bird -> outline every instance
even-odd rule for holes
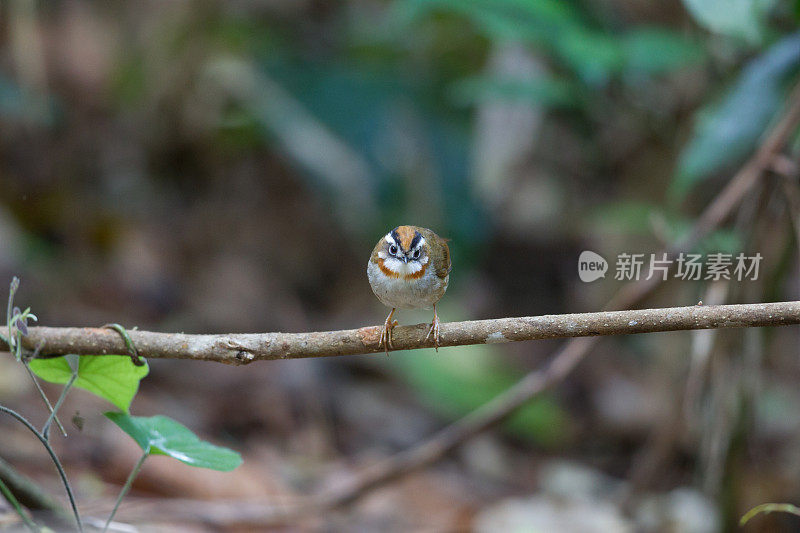
[[[434,347],[438,353],[439,342],[440,322],[436,309],[436,305],[446,292],[452,267],[449,248],[446,240],[427,228],[409,225],[402,225],[394,228],[378,241],[371,254],[367,268],[367,276],[372,289],[377,298],[391,310],[384,323],[379,342],[387,353],[392,346],[391,331],[399,322],[391,319],[397,309],[429,309],[433,307],[433,320],[425,340],[433,335]]]

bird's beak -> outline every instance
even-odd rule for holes
[[[403,255],[403,261],[404,263],[408,263],[409,258],[407,257],[409,256]]]

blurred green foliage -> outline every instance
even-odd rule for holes
[[[702,48],[677,32],[665,28],[635,27],[618,34],[607,31],[595,17],[579,3],[560,2],[555,0],[502,0],[498,1],[476,0],[416,0],[398,3],[398,20],[409,26],[435,11],[459,14],[468,19],[479,33],[494,42],[525,42],[546,53],[554,60],[577,76],[578,80],[593,85],[608,81],[612,76],[622,73],[634,73],[638,75],[658,74],[681,67],[702,58]]]
[[[659,239],[668,242],[677,242],[688,236],[695,220],[674,210],[653,204],[631,201],[611,203],[597,209],[587,217],[586,226],[587,232],[596,232],[602,234],[646,236],[648,242]],[[703,238],[691,251],[701,253],[720,252],[733,254],[744,250],[741,236],[733,229],[720,229]]]
[[[400,372],[420,393],[421,398],[437,412],[449,418],[458,418],[479,408],[510,387],[519,379],[518,372],[502,362],[497,351],[490,345],[474,345],[437,353],[433,350],[416,350],[398,357],[393,362]],[[548,394],[543,394],[527,404],[508,420],[505,427],[513,433],[546,448],[553,449],[565,443],[573,433],[569,414],[554,397]]]
[[[170,3],[134,14],[117,4],[93,13],[112,37],[69,50],[74,54],[111,50],[107,78],[86,90],[79,75],[58,74],[40,88],[4,64],[0,69],[0,119],[6,132],[1,155],[12,163],[0,173],[1,198],[22,228],[27,255],[39,257],[67,242],[87,258],[88,241],[107,253],[129,218],[154,207],[153,223],[176,231],[172,260],[183,256],[190,265],[175,275],[189,288],[198,261],[245,250],[269,268],[270,287],[256,286],[258,275],[244,281],[249,293],[264,294],[275,286],[294,288],[316,275],[312,301],[297,300],[316,311],[321,300],[332,314],[351,303],[341,288],[359,282],[368,291],[363,275],[316,259],[317,246],[335,241],[344,263],[349,249],[367,250],[388,227],[407,222],[431,227],[450,239],[455,264],[450,299],[473,271],[495,282],[485,292],[520,295],[528,312],[587,304],[553,274],[574,271],[573,247],[594,230],[666,240],[684,235],[708,195],[703,184],[720,185],[750,155],[779,112],[800,69],[800,0],[684,0],[683,4],[536,0],[396,0],[366,4],[274,3],[230,6],[222,2]],[[522,371],[501,363],[493,346],[458,349],[457,355],[421,353],[399,359],[400,372],[442,413],[453,417],[479,406],[512,383]],[[551,397],[522,411],[510,426],[548,447],[567,437],[570,415]],[[733,229],[722,229],[701,243],[708,251],[740,251],[747,239]],[[157,279],[142,293],[164,295],[161,263],[140,275]],[[493,182],[478,174],[486,159],[500,159]],[[507,49],[519,49],[524,60],[498,68]],[[6,127],[20,122],[46,129],[35,143],[27,129]],[[282,234],[266,244],[251,235],[274,228]],[[508,112],[492,130],[482,119],[499,110]],[[44,184],[25,205],[29,178]],[[237,301],[235,322],[256,316]],[[253,220],[257,229],[237,242],[239,227]],[[185,208],[202,197],[202,216]],[[505,264],[514,264],[513,276],[496,275]],[[60,2],[46,9],[57,25]],[[294,315],[294,300],[276,321]],[[181,214],[181,225],[164,215]],[[539,201],[543,215],[531,217]]]
[[[731,170],[750,154],[767,126],[784,103],[790,85],[786,82],[796,77],[800,69],[800,33],[781,39],[750,62],[736,78],[719,102],[714,102],[699,112],[694,134],[680,156],[677,172],[671,186],[672,198],[682,199],[696,183],[720,170]]]

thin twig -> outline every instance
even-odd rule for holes
[[[48,493],[32,480],[20,473],[9,463],[0,456],[0,481],[4,482],[23,506],[34,511],[48,511],[58,519],[60,525],[66,524],[66,520],[70,518],[58,500]]]
[[[786,176],[782,176],[781,183],[783,192],[785,196],[789,215],[794,232],[797,245],[800,249],[800,184],[797,180],[797,175],[792,177]]]
[[[103,527],[102,532],[105,533],[108,529],[123,499],[130,489],[135,478],[141,469],[144,462],[150,454],[149,447],[142,455],[130,473],[116,500],[113,508]]]
[[[49,439],[49,432],[52,422],[56,418],[56,414],[60,408],[68,393],[78,376],[77,372],[73,372],[67,383],[65,384],[59,397],[48,418],[45,423],[41,432],[45,439]]]
[[[29,365],[29,360],[23,357],[23,365],[36,388],[47,407],[50,415],[54,415],[54,408],[46,395],[39,382]],[[56,415],[55,417],[55,421],[64,438],[68,436],[65,429]],[[37,356],[41,349],[41,343],[34,353],[33,357]]]
[[[14,509],[20,517],[23,522],[31,532],[37,533],[39,530],[35,523],[31,519],[25,511],[9,487],[0,478],[0,492]]]
[[[800,302],[769,303],[716,306],[698,306],[507,318],[445,323],[441,324],[440,347],[560,338],[613,335],[718,328],[776,326],[800,323]],[[238,364],[261,360],[321,357],[384,352],[379,340],[381,326],[372,326],[359,329],[323,332],[208,335],[179,334],[138,331],[128,332],[141,355],[151,358],[170,358],[204,360]],[[117,332],[96,328],[59,328],[37,327],[30,329],[25,342],[43,344],[42,353],[51,355],[72,354],[120,354],[128,350]],[[432,340],[426,337],[429,325],[397,326],[393,333],[394,350],[402,350],[433,347]]]
[[[786,200],[788,214],[794,232],[798,263],[797,268],[800,269],[800,182],[797,181],[800,176],[800,164],[794,162],[790,160],[782,162],[776,169],[773,165],[773,170],[779,175],[783,192]]]
[[[774,160],[779,157],[789,138],[800,122],[800,83],[793,90],[789,98],[789,104],[782,118],[770,133],[751,159],[743,166],[700,217],[694,231],[687,240],[692,242],[692,237],[697,237],[693,234],[706,226],[716,227],[725,219],[732,210],[730,204],[738,204],[744,195],[758,180],[766,170],[772,169]],[[678,248],[687,248],[685,244],[678,243]]]
[[[11,409],[4,406],[0,405],[0,412],[5,412],[17,420],[33,433],[46,449],[58,472],[66,491],[78,530],[82,532],[83,528],[72,489],[62,465],[47,439],[44,438],[28,420],[18,413]]]

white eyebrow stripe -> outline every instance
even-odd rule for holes
[[[385,236],[385,241],[390,244],[395,244],[395,242],[390,232]]]
[[[420,248],[421,247],[425,244],[426,244],[426,241],[424,237],[421,237],[418,243],[416,248]]]

